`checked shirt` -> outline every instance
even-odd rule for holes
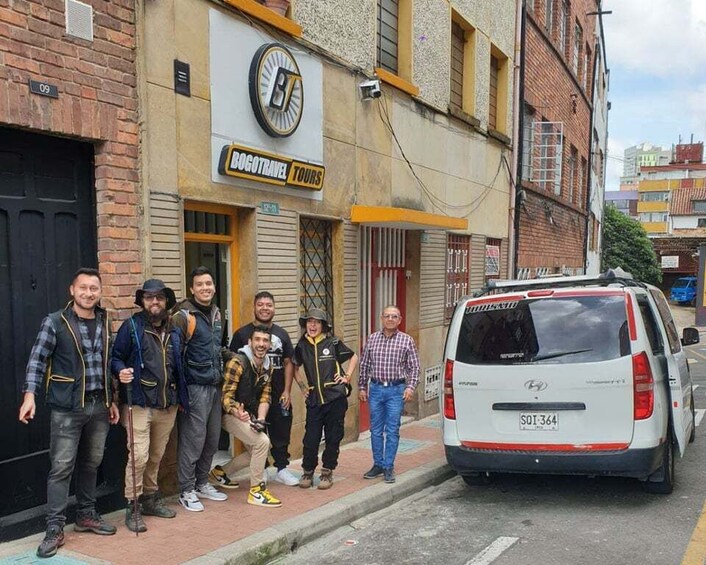
[[[402,331],[396,331],[392,336],[388,337],[380,330],[370,335],[363,352],[359,372],[359,390],[366,390],[370,380],[383,383],[404,380],[407,388],[415,389],[419,378],[420,364],[417,351],[412,337]]]

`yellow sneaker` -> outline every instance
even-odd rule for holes
[[[264,482],[251,488],[248,495],[248,504],[266,507],[281,507],[281,501],[273,496],[267,489]]]

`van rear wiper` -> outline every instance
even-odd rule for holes
[[[565,351],[550,353],[543,355],[538,355],[531,359],[532,362],[537,361],[550,359],[575,354],[592,351],[592,348],[588,348],[586,349],[581,349]]]

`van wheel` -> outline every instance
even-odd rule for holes
[[[662,463],[659,469],[649,477],[643,484],[645,491],[654,494],[669,494],[673,492],[675,473],[675,445],[672,436],[671,429],[668,433],[664,451]]]
[[[692,390],[691,399],[691,405],[692,425],[692,429],[688,440],[689,444],[695,442],[696,434],[695,409],[694,404],[693,392]]]
[[[468,486],[481,486],[490,484],[492,480],[492,475],[486,472],[482,472],[478,473],[473,473],[461,475],[461,477]]]

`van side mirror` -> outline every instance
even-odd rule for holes
[[[688,327],[683,329],[683,334],[681,340],[682,345],[685,346],[691,345],[699,343],[700,339],[699,333],[698,329],[692,327]]]

